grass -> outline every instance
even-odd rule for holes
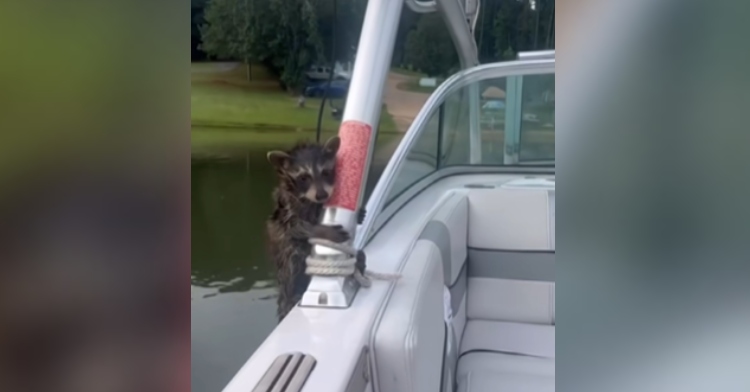
[[[438,78],[436,87],[425,87],[419,85],[419,78],[415,78],[407,81],[402,82],[398,83],[396,87],[401,90],[421,93],[425,93],[429,94],[433,93],[442,81]]]
[[[192,144],[201,148],[217,144],[236,143],[243,145],[255,143],[266,144],[284,144],[298,139],[304,135],[314,134],[317,124],[320,99],[307,98],[305,108],[297,108],[297,97],[291,95],[281,89],[276,79],[261,66],[252,66],[251,81],[247,81],[246,67],[242,66],[227,70],[225,66],[208,63],[196,63],[192,65],[191,82],[191,102]],[[330,115],[330,107],[327,103],[322,122],[323,133],[332,134],[338,130],[339,122]],[[380,122],[380,132],[389,133],[398,132],[393,119],[384,107]],[[337,107],[343,106],[343,102],[336,100]]]
[[[392,68],[391,72],[402,75],[411,77],[408,81],[398,83],[396,87],[401,90],[422,93],[427,93],[429,94],[435,91],[436,87],[424,87],[419,85],[420,79],[428,76],[423,73],[403,68]],[[441,78],[437,78],[437,86],[445,80]]]
[[[193,127],[191,133],[192,155],[196,158],[207,157],[211,158],[244,156],[248,152],[266,151],[279,148],[284,148],[302,140],[314,140],[316,136],[315,131],[291,131],[285,130],[257,131],[249,131],[240,129],[222,128]],[[398,140],[402,134],[397,132],[379,133],[376,144],[376,149]],[[321,140],[325,140],[337,133],[334,131],[321,132]]]
[[[191,64],[191,73],[213,72],[217,71],[221,68],[216,64],[218,63],[207,62],[195,62]]]
[[[399,67],[391,68],[391,72],[407,76],[412,76],[417,77],[417,78],[426,76],[425,74],[418,71],[416,71],[404,68]]]
[[[315,131],[266,130],[249,130],[233,128],[221,128],[199,127],[193,126],[191,134],[191,140],[193,155],[235,155],[246,151],[257,150],[268,150],[276,148],[282,148],[301,140],[315,140]],[[321,132],[321,139],[324,140],[333,135],[333,131]]]

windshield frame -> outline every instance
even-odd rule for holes
[[[397,177],[405,163],[407,155],[426,128],[431,118],[451,95],[466,87],[484,80],[507,77],[555,73],[555,59],[523,60],[484,64],[458,72],[450,77],[438,87],[423,106],[403,138],[387,165],[367,202],[367,217],[358,230],[353,245],[360,250],[387,221],[397,211],[411,199],[432,183],[443,177],[455,175],[459,173],[494,172],[492,173],[525,174],[531,171],[547,174],[554,174],[555,166],[540,162],[525,162],[514,165],[486,165],[478,164],[452,165],[441,168],[411,185],[400,195],[392,200],[384,211],[386,202]]]

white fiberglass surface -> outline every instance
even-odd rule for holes
[[[347,309],[295,308],[254,353],[252,357],[223,391],[228,392],[246,392],[249,386],[255,386],[279,353],[292,352],[304,352],[316,358],[317,362],[315,370],[306,383],[306,391],[313,392],[344,391],[364,345],[368,345],[372,326],[378,311],[387,294],[390,283],[376,280],[371,287],[359,290],[351,307]],[[417,195],[379,231],[365,248],[368,259],[368,269],[379,272],[398,272],[412,243],[422,228],[434,204],[446,191],[469,184],[506,182],[519,176],[488,174],[451,176],[437,181]]]

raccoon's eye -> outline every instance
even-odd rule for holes
[[[303,174],[298,177],[298,182],[301,184],[299,185],[305,186],[309,184],[312,178],[311,177],[309,174],[305,173],[306,174]]]
[[[333,171],[329,169],[325,169],[321,171],[321,175],[326,179],[329,180],[333,178]]]

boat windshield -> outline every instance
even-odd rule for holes
[[[396,172],[386,198],[386,205],[414,184],[441,169],[459,166],[486,166],[504,167],[510,170],[514,168],[542,167],[555,168],[555,82],[554,69],[547,73],[538,73],[485,79],[473,82],[450,93],[429,115],[429,119],[417,130],[418,134],[406,154],[405,159]],[[475,132],[471,132],[472,123],[479,129]],[[470,100],[475,101],[475,110],[471,109]]]

